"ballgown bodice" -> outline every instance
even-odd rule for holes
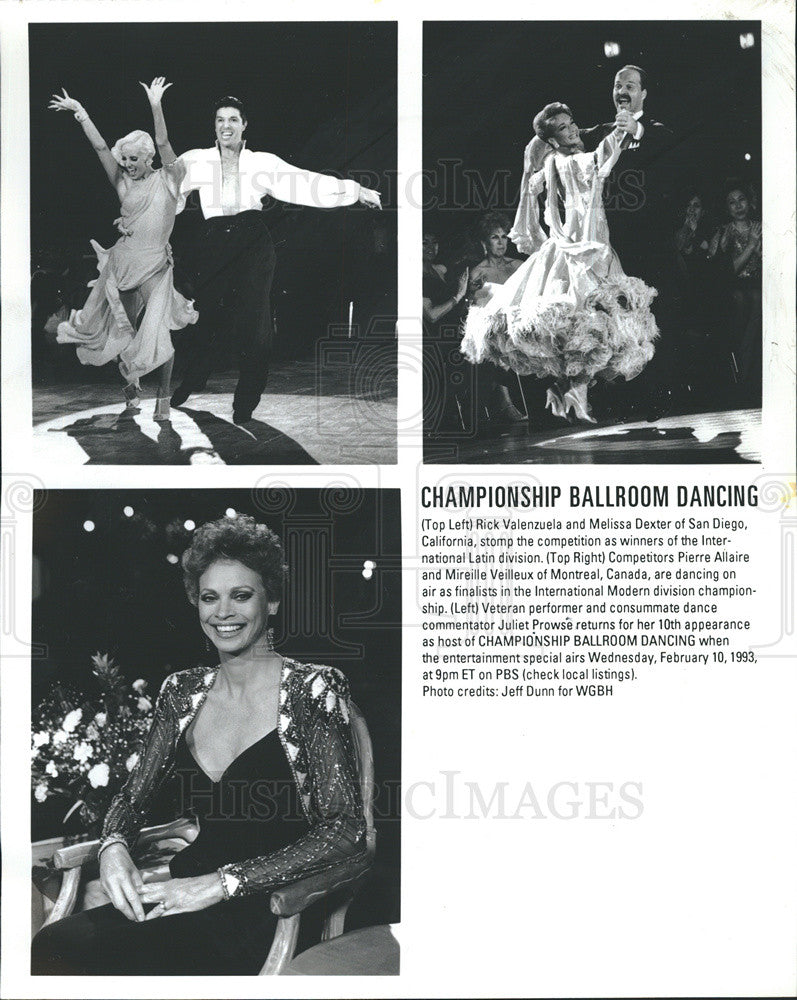
[[[195,815],[199,821],[199,834],[193,843],[175,855],[170,865],[172,877],[185,877],[213,872],[221,865],[269,854],[296,840],[307,831],[308,825],[300,806],[297,789],[276,729],[247,748],[232,761],[218,781],[212,781],[194,757],[183,733],[177,746],[175,768],[182,813]]]

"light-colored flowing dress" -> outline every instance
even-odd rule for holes
[[[62,343],[76,343],[78,359],[86,365],[101,365],[117,360],[123,376],[132,384],[170,359],[174,352],[170,332],[196,322],[198,317],[192,303],[174,289],[171,250],[168,242],[174,224],[182,167],[177,164],[154,171],[140,180],[121,179],[125,189],[121,199],[121,216],[117,223],[122,236],[109,251],[92,240],[91,244],[97,256],[99,275],[83,308],[72,312],[69,320],[58,324],[57,340]],[[136,320],[132,323],[119,295],[130,291],[134,296],[130,313]],[[155,279],[146,302],[140,288],[151,279]]]
[[[602,379],[635,378],[653,356],[658,331],[649,305],[657,293],[640,279],[626,276],[611,245],[602,196],[604,181],[622,151],[621,133],[614,131],[594,153],[551,154],[533,174],[527,167],[518,213],[510,235],[521,251],[532,254],[503,285],[488,284],[480,291],[467,316],[461,350],[473,364],[490,361],[519,374],[541,377]],[[539,223],[537,197],[546,190],[545,220],[550,230],[547,234]]]

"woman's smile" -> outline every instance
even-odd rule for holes
[[[260,574],[234,559],[220,559],[209,566],[199,579],[198,608],[202,629],[214,645],[226,654],[238,656],[252,650],[266,636],[269,616],[275,613],[278,605],[268,599]]]

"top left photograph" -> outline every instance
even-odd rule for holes
[[[303,465],[395,463],[397,398],[396,31],[395,23],[259,22],[255,23],[153,23],[37,24],[29,28],[31,316],[33,443],[38,461],[63,465]]]

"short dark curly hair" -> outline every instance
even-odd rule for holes
[[[547,105],[536,115],[533,121],[533,128],[536,135],[547,142],[551,137],[553,133],[550,123],[551,119],[560,114],[567,114],[572,118],[574,117],[571,110],[566,104],[555,102]]]
[[[279,538],[267,525],[258,522],[249,515],[238,514],[234,517],[222,517],[215,521],[203,524],[195,531],[191,546],[183,553],[182,562],[185,589],[189,600],[195,606],[198,602],[199,579],[212,563],[222,559],[236,560],[259,574],[269,601],[279,601],[288,567],[284,562],[283,548]]]

